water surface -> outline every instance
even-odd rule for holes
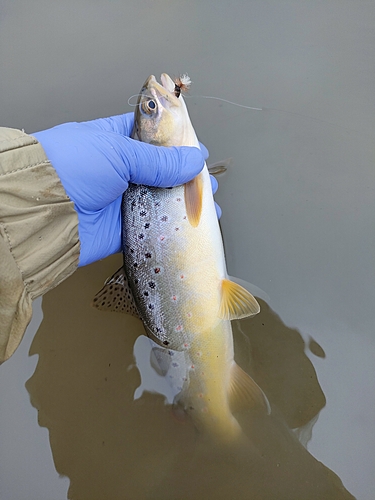
[[[137,93],[148,74],[188,72],[194,82],[187,103],[200,140],[209,148],[211,162],[233,157],[233,167],[221,179],[217,200],[224,211],[221,221],[230,274],[252,282],[270,295],[258,317],[233,324],[238,362],[255,377],[268,396],[274,410],[267,422],[245,413],[238,416],[253,445],[245,454],[222,453],[200,439],[191,423],[174,420],[161,395],[146,393],[134,402],[133,395],[141,381],[133,356],[134,343],[143,331],[137,319],[97,312],[90,307],[90,299],[122,261],[119,255],[81,270],[43,299],[43,323],[39,300],[35,306],[34,320],[15,356],[0,367],[0,496],[2,500],[90,500],[192,498],[293,498],[372,499],[375,486],[373,471],[375,462],[374,325],[375,101],[374,92],[375,6],[370,2],[269,1],[201,2],[68,0],[64,2],[4,0],[0,7],[1,125],[23,128],[29,133],[67,121],[87,120],[131,110],[126,99]],[[199,95],[211,95],[263,109],[253,112]],[[312,428],[312,438],[305,449],[295,437],[306,438]]]

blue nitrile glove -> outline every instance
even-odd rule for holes
[[[212,175],[210,175],[211,185],[213,194],[215,194],[217,192],[218,188],[218,182],[216,178]],[[222,214],[222,211],[219,205],[215,202],[215,207],[218,219],[219,217],[219,220]],[[202,146],[205,147],[201,144],[200,144],[202,148]]]
[[[204,166],[204,160],[208,155],[206,148],[202,147],[202,151],[193,147],[174,147],[168,148],[146,144],[129,138],[133,127],[134,113],[127,114],[80,123],[67,123],[33,134],[43,147],[48,158],[56,170],[69,197],[74,203],[79,223],[78,230],[81,244],[79,266],[84,266],[121,250],[121,201],[123,192],[127,189],[129,183],[142,184],[159,187],[169,187],[182,184],[194,178]]]

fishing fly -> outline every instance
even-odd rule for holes
[[[190,78],[187,74],[183,74],[174,80],[175,85],[174,92],[175,95],[178,99],[180,96],[182,91],[183,92],[188,91],[192,83]]]

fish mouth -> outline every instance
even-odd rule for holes
[[[160,101],[164,98],[171,106],[180,106],[181,101],[175,96],[174,92],[175,86],[175,82],[170,78],[168,74],[164,73],[161,76],[161,84],[157,81],[154,75],[150,75],[146,81],[143,87],[144,90],[150,92],[152,96]]]

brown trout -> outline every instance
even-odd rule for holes
[[[97,308],[130,313],[141,318],[148,336],[160,345],[175,364],[174,351],[184,352],[187,369],[179,381],[181,391],[176,400],[192,418],[198,429],[222,442],[230,442],[241,437],[242,431],[232,412],[250,405],[268,413],[268,401],[259,386],[234,361],[231,320],[252,316],[261,310],[256,300],[245,288],[228,278],[221,234],[215,208],[208,169],[206,165],[197,177],[185,185],[167,189],[131,184],[124,194],[122,206],[124,266],[109,279],[93,301]],[[134,139],[160,146],[200,146],[179,88],[167,74],[162,74],[160,85],[152,74],[142,87],[135,111]]]

